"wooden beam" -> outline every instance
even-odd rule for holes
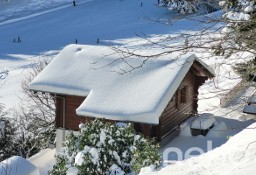
[[[209,78],[213,78],[213,75],[202,65],[198,62],[194,62],[192,66],[193,68],[197,70],[198,73],[199,71],[200,76],[208,77]]]

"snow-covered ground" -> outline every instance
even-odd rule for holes
[[[5,160],[0,163],[0,174],[3,175],[18,175],[16,174],[23,175],[40,175],[39,171],[37,167],[27,160],[19,156],[14,156],[10,158]]]
[[[70,6],[74,5],[73,4],[71,0],[51,0],[47,1],[43,0],[11,0],[5,1],[7,0],[4,0],[0,1],[0,22],[4,22],[8,21],[8,23],[12,21],[12,22],[21,19],[27,18],[27,17],[32,15],[32,16],[51,11]],[[92,1],[90,0],[76,0],[77,4],[84,3],[82,2]]]
[[[255,130],[256,124],[254,123],[235,136],[234,136],[229,139],[226,144],[213,150],[199,156],[195,157],[182,161],[173,161],[167,166],[158,171],[153,172],[148,168],[142,169],[140,175],[170,175],[168,174],[177,175],[230,175],[238,175],[245,174],[243,175],[255,174],[256,168],[255,166],[256,162],[255,155],[256,157],[256,135]]]
[[[184,123],[183,123],[180,135],[173,140],[171,142],[161,149],[162,156],[165,161],[165,167],[157,171],[152,171],[150,167],[142,169],[139,175],[167,175],[171,173],[173,175],[215,175],[220,174],[227,175],[254,174],[256,170],[255,163],[256,165],[256,134],[255,130],[256,126],[255,120],[255,116],[249,115],[242,113],[243,108],[246,103],[243,99],[246,99],[256,92],[256,87],[250,87],[243,91],[225,108],[220,108],[213,113],[216,120],[215,125],[208,133],[206,136],[198,135],[200,136],[191,136],[190,128],[191,124],[194,119],[190,119]]]
[[[28,159],[32,164],[36,166],[40,173],[40,175],[48,175],[48,171],[52,168],[56,161],[54,156],[55,154],[55,149],[47,149],[40,151],[40,152],[33,156]]]
[[[254,116],[242,113],[242,110],[245,104],[245,100],[256,91],[256,87],[250,87],[238,94],[238,96],[225,108],[220,108],[213,113],[216,120],[215,125],[206,136],[198,135],[200,136],[191,136],[190,126],[194,118],[188,120],[182,124],[180,135],[174,139],[168,144],[160,150],[165,165],[159,170],[155,171],[148,167],[142,169],[139,175],[169,175],[171,171],[173,175],[228,175],[253,174],[256,170],[255,164],[256,150],[256,134],[255,130],[256,126]],[[47,171],[51,169],[55,162],[54,157],[55,150],[50,149],[46,149],[28,159],[37,167],[42,175],[47,175]]]
[[[193,126],[193,121],[197,120],[197,118],[192,118],[183,123],[180,135],[173,140],[160,150],[163,152],[170,147],[176,147],[180,149],[184,153],[190,148],[194,147],[201,148],[205,152],[209,151],[208,148],[214,149],[214,148],[218,147],[227,142],[230,138],[234,136],[245,128],[252,124],[256,120],[252,120],[253,116],[249,115],[243,113],[243,108],[246,104],[246,101],[241,101],[241,98],[248,98],[256,91],[255,87],[250,87],[239,94],[239,96],[233,100],[229,106],[225,108],[218,108],[213,114],[213,116],[207,116],[209,119],[216,120],[214,123],[214,127],[210,130],[206,136],[198,135],[200,136],[191,136],[190,127]],[[176,154],[170,153],[167,160],[179,160]],[[201,153],[197,151],[193,151],[195,152],[191,152],[191,155],[197,155]],[[185,159],[183,155],[182,160]],[[203,129],[204,126],[200,127]],[[204,123],[202,121],[201,125]]]
[[[118,45],[126,44],[138,48],[146,42],[142,39],[139,39],[135,34],[147,34],[151,39],[155,39],[177,33],[185,31],[189,33],[201,27],[199,22],[188,20],[179,20],[170,25],[155,22],[155,21],[172,17],[172,14],[165,9],[155,6],[157,0],[107,0],[83,0],[77,1],[78,5],[74,8],[71,1],[65,0],[53,0],[49,1],[37,0],[10,0],[9,5],[1,1],[0,6],[0,46],[0,70],[8,70],[9,72],[5,80],[0,80],[0,103],[3,103],[7,109],[13,107],[19,103],[18,96],[22,95],[20,91],[20,83],[22,78],[31,67],[40,59],[45,59],[50,60],[65,46],[72,43],[77,39],[79,44],[95,45],[98,37],[102,43],[108,42]],[[256,154],[255,144],[249,144],[255,139],[255,125],[252,120],[248,120],[249,116],[241,114],[241,110],[245,100],[255,89],[250,89],[240,96],[227,108],[219,109],[220,98],[231,88],[237,84],[240,80],[236,74],[231,70],[232,65],[230,60],[224,60],[219,57],[213,57],[200,53],[195,54],[214,68],[216,73],[216,79],[208,81],[200,89],[199,111],[203,112],[210,110],[215,109],[214,114],[217,121],[215,131],[213,130],[207,137],[200,136],[194,137],[190,137],[185,123],[180,136],[176,138],[160,151],[164,152],[165,148],[175,147],[185,152],[192,147],[196,147],[203,151],[207,150],[207,141],[212,140],[208,143],[215,149],[203,155],[182,161],[175,161],[158,172],[150,172],[146,169],[140,174],[177,174],[181,175],[192,174],[208,175],[213,174],[252,174],[256,171],[254,167]],[[46,169],[50,167],[36,158],[33,160],[38,167],[42,166],[42,171],[46,172]],[[172,160],[176,160],[177,156],[171,154],[167,156]],[[226,127],[226,131],[219,134],[217,130],[224,130]],[[246,127],[250,128],[245,130],[240,133],[238,133]],[[17,41],[19,36],[21,40],[20,44]],[[143,7],[139,6],[143,1]],[[52,160],[52,155],[48,157]],[[193,152],[194,155],[199,152]]]

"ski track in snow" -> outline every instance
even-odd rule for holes
[[[49,13],[63,9],[68,8],[73,5],[69,2],[68,4],[66,3],[63,5],[56,7],[49,7],[49,10],[40,9],[38,9],[43,11],[41,12],[37,12],[33,14],[29,15],[23,16],[22,11],[19,18],[19,16],[17,16],[13,19],[10,19],[6,20],[3,18],[4,19],[0,20],[4,22],[0,22],[0,26],[6,25],[17,22],[23,20],[29,19],[35,17]],[[82,1],[76,4],[79,5],[93,1],[95,0],[80,0]]]

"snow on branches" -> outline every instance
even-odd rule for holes
[[[168,9],[174,11],[172,10],[177,10],[178,12],[182,14],[191,13],[197,12],[198,9],[197,8],[198,4],[197,3],[199,2],[195,1],[180,0],[176,1],[178,0],[170,0],[169,2],[168,0],[167,7]]]
[[[186,14],[195,13],[199,11],[200,11],[204,13],[215,11],[218,7],[217,1],[213,0],[176,0],[162,0],[161,6],[166,6],[169,10],[174,11],[176,11],[181,14]]]
[[[5,117],[3,113],[1,113],[2,108],[0,103],[0,162],[9,157],[16,154],[16,152],[15,147],[13,143],[15,142],[14,135],[15,137],[15,129],[13,125],[11,123],[8,118]]]
[[[154,144],[152,140],[148,140],[139,135],[136,134],[131,124],[127,124],[126,126],[119,126],[115,124],[111,124],[103,120],[96,119],[96,120],[88,122],[79,126],[80,130],[78,135],[70,134],[67,138],[65,144],[60,153],[56,157],[58,162],[50,172],[50,175],[65,174],[70,175],[87,174],[100,175],[104,174],[109,175],[123,175],[127,173],[134,172],[138,173],[142,167],[152,165],[159,166],[160,162],[160,156],[158,151],[159,147],[158,145]]]
[[[1,140],[4,136],[5,132],[5,123],[6,122],[0,121],[0,138]]]
[[[249,1],[251,0],[226,0],[222,1],[218,4],[227,12],[222,16],[228,20],[233,21],[248,21],[253,13],[254,13],[255,9],[255,0]]]
[[[220,4],[224,10],[225,11],[223,15],[223,17],[227,23],[226,29],[228,27],[228,31],[232,32],[234,36],[233,38],[238,46],[248,48],[255,52],[256,40],[255,32],[256,24],[255,20],[256,15],[255,11],[256,5],[256,0],[225,0],[220,2]]]

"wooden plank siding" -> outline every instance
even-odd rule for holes
[[[176,130],[182,122],[192,115],[192,114],[197,113],[198,101],[198,90],[199,88],[208,78],[204,76],[199,75],[195,75],[192,67],[183,80],[173,97],[167,105],[160,117],[159,123],[158,125],[154,125],[144,124],[135,123],[135,127],[136,131],[141,132],[144,136],[148,137],[152,137],[154,138],[159,142],[160,142],[169,135],[170,135],[173,130],[174,133],[178,133],[174,130]],[[185,99],[182,100],[182,96],[181,91],[185,89],[186,91],[186,95]],[[173,138],[173,136],[172,136],[168,138]]]
[[[175,93],[175,94],[166,107],[161,116],[157,132],[158,132],[157,137],[158,135],[157,140],[160,141],[169,134],[176,129],[179,128],[179,125],[193,114],[197,113],[198,103],[198,91],[199,87],[209,78],[202,76],[198,76],[193,73],[191,67],[191,69],[187,74],[182,82],[180,86]],[[186,96],[185,103],[181,103],[181,92],[184,87],[185,87],[186,91]]]
[[[63,128],[75,130],[78,130],[78,127],[81,122],[85,122],[88,120],[90,120],[91,119],[87,117],[83,117],[76,115],[76,110],[82,103],[84,101],[86,97],[72,96],[64,95],[66,96],[57,96],[56,99],[56,127],[59,128]],[[63,116],[63,104],[65,98],[65,116]],[[64,124],[63,122],[63,118],[65,118],[64,120]]]
[[[188,118],[190,116],[195,112],[194,106],[195,100],[195,94],[194,92],[196,91],[195,86],[195,75],[193,75],[190,71],[185,77],[180,86],[175,93],[175,94],[168,104],[167,106],[163,112],[160,118],[160,123],[161,127],[159,128],[161,130],[156,132],[160,132],[161,137],[165,136],[176,127],[176,126],[181,124],[181,122]],[[181,102],[181,89],[185,87],[186,93],[186,99],[184,103]],[[158,138],[159,141],[162,138]]]
[[[192,66],[172,98],[162,113],[160,117],[159,124],[157,125],[144,124],[138,123],[134,123],[135,130],[141,133],[147,137],[153,137],[160,142],[164,138],[173,138],[168,136],[171,132],[178,128],[181,123],[193,114],[197,112],[198,91],[199,87],[209,78],[200,70],[200,68],[197,64],[197,67]],[[86,97],[73,96],[65,95],[57,95],[56,100],[56,127],[74,130],[78,130],[78,125],[82,122],[86,122],[94,118],[81,116],[76,115],[76,110],[82,103]],[[63,108],[65,98],[65,110]],[[64,118],[63,111],[65,111],[65,117]],[[114,120],[109,122],[115,122]],[[65,118],[65,120],[62,119]]]

